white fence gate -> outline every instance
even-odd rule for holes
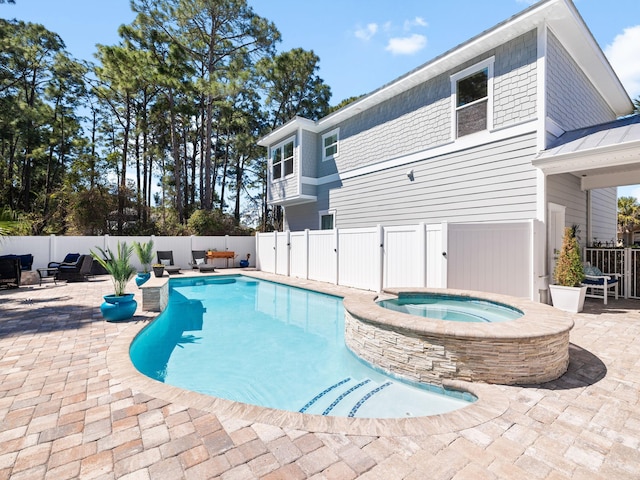
[[[533,295],[533,235],[531,223],[519,223],[483,224],[449,224],[447,257],[448,261],[448,286],[452,288],[483,291],[522,297],[529,297]]]
[[[542,273],[545,265],[543,228],[534,221],[527,222],[488,224],[444,224],[364,228],[258,234],[259,267],[265,271],[374,291],[392,287],[417,287],[456,288],[501,293],[538,300],[539,290],[545,289]]]

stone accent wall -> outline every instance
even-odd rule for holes
[[[443,321],[414,316],[386,310],[369,300],[369,305],[345,298],[345,343],[354,353],[366,361],[386,371],[406,378],[413,381],[440,385],[445,380],[450,379],[501,384],[537,384],[553,380],[561,376],[567,370],[569,362],[569,333],[573,323],[570,317],[546,305],[513,298],[517,302],[526,305],[524,316],[514,321],[489,324],[483,324]],[[505,296],[500,296],[504,304]]]
[[[169,282],[167,277],[156,278],[152,277],[151,279],[141,286],[142,294],[142,308],[144,311],[161,312],[166,308],[168,302],[169,290]]]

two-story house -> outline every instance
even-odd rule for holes
[[[612,131],[621,126],[615,119],[632,112],[632,102],[571,0],[544,0],[443,54],[390,83],[316,122],[297,117],[259,140],[269,151],[268,203],[284,208],[285,230],[346,228],[445,222],[459,223],[539,220],[549,227],[549,252],[558,247],[564,225],[580,224],[584,242],[594,238],[610,240],[616,237],[616,186],[640,182],[640,142],[629,139],[609,140],[603,153],[603,143],[579,143],[581,136],[593,139],[591,126],[606,124],[598,130]],[[610,153],[631,146],[631,159]]]

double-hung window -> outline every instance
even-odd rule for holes
[[[335,129],[327,133],[322,136],[322,159],[323,161],[331,159],[337,157],[339,152],[339,129]]]
[[[493,57],[452,76],[451,80],[454,100],[454,137],[460,137],[492,128],[492,103],[493,67]]]
[[[289,175],[293,174],[294,143],[293,138],[271,149],[272,165],[272,176],[273,180],[283,178]]]

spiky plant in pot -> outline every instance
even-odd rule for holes
[[[116,255],[109,247],[106,251],[101,248],[97,247],[99,254],[92,250],[91,255],[111,276],[114,287],[114,292],[115,296],[121,296],[125,295],[126,286],[129,281],[136,274],[136,270],[130,262],[130,258],[134,248],[133,246],[128,246],[126,242],[122,243],[118,242]]]
[[[133,241],[133,244],[136,254],[142,265],[144,273],[150,273],[150,266],[153,260],[153,248],[154,244],[152,239],[149,242],[141,243]]]

